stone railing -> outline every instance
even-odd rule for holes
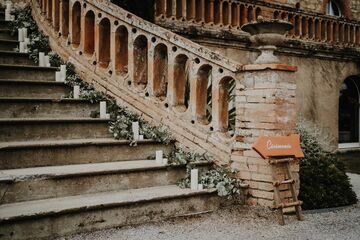
[[[41,29],[49,35],[52,48],[63,57],[68,59],[74,63],[84,79],[95,83],[101,88],[137,110],[149,120],[169,126],[175,136],[190,147],[209,151],[223,159],[230,158],[233,131],[229,129],[229,119],[230,107],[234,105],[230,100],[230,89],[235,92],[234,87],[236,74],[241,70],[241,66],[199,45],[138,17],[105,0],[33,0],[33,14]]]
[[[259,2],[255,4],[248,1],[234,0],[156,0],[156,6],[155,21],[160,24],[176,23],[178,25],[202,27],[202,29],[217,30],[226,30],[239,34],[244,33],[239,29],[245,24],[256,20],[259,15],[265,18],[286,20],[292,23],[295,27],[288,33],[288,37],[307,41],[340,45],[350,47],[356,47],[360,46],[360,26],[359,22],[346,20],[342,18],[334,17],[312,13],[290,8],[283,8],[277,5],[271,5]]]
[[[49,37],[51,48],[62,57],[75,65],[77,71],[84,80],[94,84],[97,90],[103,91],[113,96],[116,100],[141,114],[147,120],[168,126],[176,139],[184,145],[198,152],[207,152],[215,156],[218,164],[224,164],[238,170],[238,177],[250,184],[248,203],[274,207],[274,198],[271,166],[250,147],[260,135],[281,135],[293,132],[296,119],[296,84],[293,75],[297,68],[285,64],[271,63],[242,66],[174,33],[146,21],[112,4],[106,0],[32,0],[32,14],[39,27]],[[293,170],[297,180],[298,164],[294,163]],[[291,196],[285,188],[282,193],[285,198]],[[228,125],[233,126],[231,132]]]

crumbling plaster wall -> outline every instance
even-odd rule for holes
[[[349,62],[337,60],[315,58],[298,56],[279,55],[281,62],[296,66],[298,66],[298,71],[293,75],[296,80],[297,88],[297,106],[298,118],[307,120],[315,124],[326,133],[330,134],[333,139],[329,146],[329,150],[333,150],[337,149],[338,135],[338,103],[340,84],[348,77],[354,75],[360,75],[360,64],[353,62]],[[255,51],[251,51],[244,49],[240,49],[237,47],[224,47],[205,44],[210,48],[219,52],[230,58],[243,64],[248,64],[254,61],[258,53]]]

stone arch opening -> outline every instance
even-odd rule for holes
[[[127,73],[128,71],[128,31],[126,27],[124,26],[119,26],[115,33],[115,71],[118,73]]]
[[[54,4],[53,5],[54,9],[53,24],[55,31],[57,32],[59,31],[60,21],[60,0],[54,0]]]
[[[222,21],[223,25],[227,25],[231,24],[229,22],[229,3],[226,1],[224,1],[222,5]]]
[[[155,47],[154,52],[153,73],[153,90],[154,96],[158,98],[163,101],[166,97],[167,93],[168,77],[168,50],[166,45],[164,44],[159,44]]]
[[[257,20],[260,15],[261,17],[262,11],[260,7],[259,7],[257,8],[256,9],[256,13],[255,11],[256,17],[255,15],[255,20]]]
[[[90,10],[90,11],[87,12],[85,16],[85,26],[84,33],[85,31],[84,48],[84,52],[87,54],[91,55],[94,53],[95,45],[95,16],[94,12]]]
[[[345,79],[340,88],[339,103],[339,144],[345,147],[360,147],[359,140],[359,120],[360,88],[360,76],[352,76]]]
[[[62,17],[62,26],[61,33],[63,37],[68,37],[69,31],[69,0],[62,0],[62,13],[61,11]]]
[[[343,15],[342,14],[341,7],[337,1],[333,0],[329,0],[327,4],[326,5],[326,14],[331,16],[335,16],[339,17]]]
[[[240,24],[241,26],[247,23],[247,15],[246,8],[242,3],[240,6]]]
[[[53,4],[52,0],[48,0],[47,3],[47,18],[51,23],[52,19],[52,12]]]
[[[214,24],[220,24],[222,19],[221,20],[221,16],[220,12],[221,10],[220,7],[221,9],[221,4],[220,0],[215,0],[214,3]]]
[[[143,35],[139,35],[135,40],[133,44],[133,51],[134,57],[133,55],[134,67],[134,74],[133,78],[134,78],[134,86],[142,90],[146,88],[148,81],[148,42],[147,38]]]
[[[211,66],[207,64],[200,67],[197,73],[196,94],[196,118],[199,123],[207,125],[211,120],[212,118],[212,66]]]
[[[81,35],[81,6],[79,2],[75,2],[72,9],[72,43],[74,47],[78,47],[80,43]]]
[[[249,22],[251,22],[255,20],[254,14],[254,10],[252,6],[249,6],[247,10],[248,23]]]
[[[234,2],[233,2],[231,6],[231,12],[232,10],[231,17],[231,25],[234,26],[234,27],[239,25],[239,13],[238,4]]]
[[[105,18],[100,21],[99,26],[99,54],[98,52],[99,57],[99,61],[100,67],[105,68],[107,68],[110,62],[110,47],[111,33],[111,29],[110,22],[108,18]]]
[[[235,87],[235,80],[231,77],[225,77],[220,80],[219,85],[218,92],[219,90],[219,100],[218,105],[219,109],[218,116],[218,123],[219,131],[223,132],[227,132],[230,131],[233,135],[235,128],[235,93],[234,95]]]
[[[175,106],[178,111],[184,112],[187,110],[189,102],[190,94],[189,70],[189,59],[186,55],[182,54],[177,56],[176,57],[174,63],[174,90],[173,94],[174,102],[174,108]]]

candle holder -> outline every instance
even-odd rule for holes
[[[265,64],[276,63],[280,62],[278,58],[273,54],[276,49],[278,45],[279,45],[285,41],[285,33],[293,28],[291,23],[286,21],[280,20],[264,20],[259,17],[257,22],[253,22],[246,24],[241,27],[241,31],[242,30],[250,34],[250,41],[257,46],[261,53],[254,63],[257,64]]]

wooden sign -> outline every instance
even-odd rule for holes
[[[288,157],[303,158],[304,155],[301,149],[300,142],[300,136],[297,134],[293,134],[288,136],[271,136],[273,137],[263,136],[259,137],[256,141],[251,147],[260,154],[263,158],[278,157]]]

